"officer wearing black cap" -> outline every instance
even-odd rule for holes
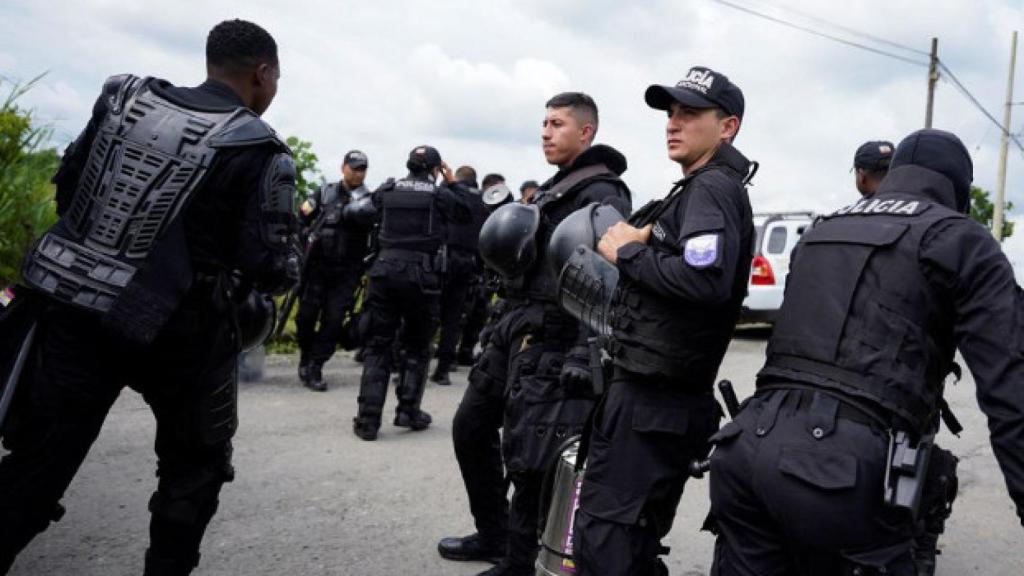
[[[876,194],[827,216],[803,236],[793,256],[784,304],[770,340],[766,363],[758,376],[756,392],[736,418],[717,433],[711,463],[711,521],[719,533],[713,574],[917,574],[912,553],[915,514],[919,512],[933,438],[944,410],[943,387],[958,348],[974,376],[979,404],[988,417],[992,447],[1020,517],[1024,518],[1024,394],[1024,368],[1021,294],[1010,264],[989,232],[968,217],[973,163],[959,138],[947,132],[923,129],[905,138],[894,151],[889,173]]]
[[[745,110],[742,91],[720,72],[696,66],[675,86],[651,85],[644,94],[648,106],[667,112],[666,143],[669,158],[681,165],[683,176],[666,197],[640,209],[631,222],[645,222],[646,214],[661,214],[641,228],[619,221],[599,239],[598,253],[618,268],[619,281],[612,295],[608,346],[613,362],[609,387],[595,416],[575,526],[573,553],[578,575],[636,574],[668,574],[658,554],[665,553],[659,541],[670,531],[691,461],[707,454],[707,440],[718,428],[720,412],[711,389],[732,334],[746,292],[754,230],[746,186],[751,163],[732,145]]]
[[[358,414],[354,421],[354,434],[365,440],[376,440],[380,426],[398,329],[402,326],[400,348],[404,352],[397,391],[398,401],[394,425],[419,430],[426,429],[433,420],[420,406],[426,381],[430,341],[438,322],[442,276],[446,266],[443,249],[448,225],[454,222],[465,223],[471,219],[468,193],[455,184],[455,177],[434,147],[418,146],[411,151],[406,165],[410,173],[405,178],[387,181],[372,194],[372,201],[379,215],[377,238],[379,251],[370,269],[367,296],[360,319],[360,331],[364,349],[363,370],[358,401]],[[445,185],[434,184],[439,174],[444,174]]]
[[[869,141],[860,146],[855,153],[854,161],[855,181],[857,189],[865,198],[874,194],[888,172],[894,148],[893,143],[886,141]]]
[[[483,265],[478,253],[478,240],[480,230],[489,213],[484,203],[477,183],[475,170],[469,166],[461,166],[455,174],[458,185],[463,187],[472,215],[466,223],[451,223],[447,228],[446,246],[447,254],[447,269],[444,275],[441,303],[441,324],[436,355],[438,360],[430,380],[442,385],[450,385],[449,373],[456,362],[456,349],[463,334],[462,321],[464,312],[470,311],[473,298],[482,288]],[[473,342],[468,344],[471,350],[477,338],[473,337]]]
[[[355,292],[364,271],[363,261],[368,252],[369,223],[349,206],[369,195],[369,191],[364,185],[368,164],[367,156],[359,150],[351,150],[345,156],[341,167],[342,177],[340,181],[326,184],[306,199],[300,207],[300,220],[305,230],[308,247],[300,303],[296,318],[296,337],[300,352],[299,376],[304,385],[316,391],[327,391],[327,386],[322,375],[322,366],[329,360],[342,336],[346,315],[351,314],[355,301]]]

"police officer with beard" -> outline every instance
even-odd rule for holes
[[[470,375],[468,388],[452,424],[455,448],[478,531],[468,537],[444,539],[439,546],[442,555],[451,559],[493,559],[505,553],[498,565],[483,573],[489,576],[532,575],[537,551],[538,510],[543,476],[559,445],[583,424],[596,399],[590,381],[586,341],[589,334],[576,319],[563,312],[555,302],[555,280],[550,273],[544,249],[556,225],[570,213],[593,202],[611,205],[624,214],[630,213],[630,192],[619,176],[626,170],[626,160],[620,153],[607,145],[592,145],[598,126],[598,110],[592,98],[579,92],[559,94],[547,101],[542,140],[545,159],[560,170],[541,186],[528,205],[513,203],[502,207],[489,218],[481,232],[481,253],[487,263],[504,277],[507,309],[491,329],[489,339]],[[501,474],[501,461],[494,449],[502,426],[501,453],[514,489],[505,525],[504,508],[506,487]]]
[[[441,319],[436,366],[430,380],[442,385],[450,385],[449,373],[454,366],[461,333],[463,313],[472,310],[466,302],[471,302],[471,291],[478,290],[482,281],[483,269],[478,250],[479,231],[488,215],[476,182],[476,173],[471,166],[461,166],[455,173],[456,179],[468,191],[467,202],[471,211],[471,218],[465,223],[452,222],[447,228],[446,248],[447,252],[447,269],[444,276],[441,300]],[[470,345],[470,350],[476,341],[474,337]]]
[[[352,150],[345,155],[342,166],[342,178],[339,182],[327,184],[304,201],[300,208],[300,220],[307,233],[313,236],[306,241],[314,243],[308,249],[300,303],[296,318],[296,337],[300,351],[299,377],[305,386],[316,391],[327,391],[327,386],[322,375],[322,367],[332,356],[336,345],[341,338],[346,315],[352,312],[355,304],[355,292],[364,271],[363,261],[368,253],[368,239],[370,227],[351,206],[370,193],[363,184],[368,166],[367,156],[359,150]]]
[[[658,555],[664,552],[659,541],[670,531],[692,460],[706,456],[708,438],[717,430],[721,414],[711,388],[731,337],[746,291],[754,229],[745,184],[752,165],[732,144],[744,115],[744,95],[723,73],[696,66],[675,86],[650,85],[644,96],[649,107],[668,112],[666,135],[669,158],[680,164],[684,176],[666,197],[640,210],[635,217],[661,214],[639,229],[621,221],[607,230],[598,243],[598,253],[617,267],[619,280],[610,301],[608,350],[614,362],[609,386],[594,419],[574,531],[573,553],[579,575],[668,574]]]
[[[433,419],[420,406],[426,380],[430,341],[438,322],[442,277],[446,268],[444,245],[447,227],[452,223],[464,223],[470,221],[469,191],[458,183],[436,149],[429,146],[418,146],[411,151],[407,162],[408,176],[399,180],[389,180],[373,193],[373,202],[380,219],[377,235],[378,253],[368,273],[369,285],[360,323],[364,354],[358,413],[354,421],[354,433],[364,440],[376,440],[379,431],[399,325],[402,329],[400,347],[403,352],[397,389],[398,402],[394,425],[418,431],[426,429]],[[446,183],[439,186],[434,183],[442,172]]]
[[[1024,397],[1019,393],[1024,382],[1022,294],[1001,248],[984,227],[968,218],[973,163],[958,137],[940,130],[921,130],[905,138],[894,151],[889,172],[875,195],[826,217],[803,236],[794,253],[783,306],[768,346],[766,364],[758,375],[757,390],[734,421],[719,430],[711,463],[711,519],[719,532],[713,575],[782,574],[917,574],[912,551],[916,520],[926,487],[933,440],[944,405],[943,387],[958,348],[974,376],[979,404],[988,417],[992,445],[1018,513],[1024,519]]]
[[[58,503],[93,443],[109,410],[124,385],[140,391],[156,417],[157,489],[150,501],[150,541],[144,575],[187,575],[198,564],[201,538],[218,505],[220,486],[233,478],[231,440],[236,428],[236,369],[239,341],[235,304],[251,287],[268,293],[284,292],[297,277],[297,250],[292,202],[296,175],[289,150],[259,117],[275,97],[279,75],[276,43],[265,30],[247,21],[222,21],[209,32],[206,49],[208,79],[197,88],[179,88],[164,80],[125,75],[108,78],[85,130],[66,151],[55,178],[58,222],[35,244],[23,263],[23,277],[40,309],[33,353],[22,375],[25,390],[3,431],[5,446],[12,451],[0,463],[0,573],[6,573],[18,552],[64,510]]]

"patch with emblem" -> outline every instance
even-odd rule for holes
[[[315,207],[314,202],[307,198],[300,206],[300,211],[303,216],[308,216],[314,211]]]
[[[5,287],[0,293],[0,306],[5,308],[15,299],[15,294],[11,287]]]
[[[706,267],[716,262],[718,255],[718,246],[719,234],[704,234],[687,239],[684,249],[684,259],[687,264],[694,267]]]

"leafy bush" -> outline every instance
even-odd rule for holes
[[[50,128],[36,124],[31,111],[17,106],[17,100],[36,84],[37,78],[25,84],[8,83],[7,97],[0,104],[0,286],[8,285],[18,281],[21,260],[33,241],[56,221],[54,194],[54,185],[49,181],[60,163],[56,150],[43,148],[51,136]],[[0,76],[0,88],[5,83]]]

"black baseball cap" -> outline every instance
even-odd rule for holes
[[[729,115],[734,115],[742,119],[745,103],[743,92],[724,75],[709,68],[697,66],[690,69],[684,79],[679,81],[675,86],[659,85],[650,85],[645,92],[645,101],[652,109],[669,110],[673,101],[694,108],[719,108]]]
[[[520,192],[525,192],[529,188],[538,188],[539,184],[534,180],[526,180],[521,184],[520,188]]]
[[[856,151],[854,158],[854,168],[862,169],[872,172],[883,172],[889,169],[895,147],[890,141],[870,141],[861,145]]]
[[[428,171],[441,165],[442,161],[441,157],[437,149],[426,145],[421,145],[410,151],[407,164],[410,168],[414,165],[422,167]]]
[[[343,164],[347,165],[354,169],[365,168],[368,166],[368,160],[366,155],[362,151],[356,150],[350,150],[344,157]]]

